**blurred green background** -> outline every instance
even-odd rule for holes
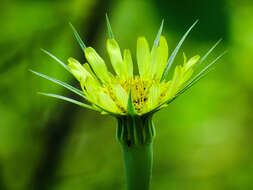
[[[111,117],[92,112],[63,101],[37,95],[38,91],[57,93],[77,99],[79,98],[62,88],[31,74],[28,70],[32,69],[69,83],[79,87],[78,83],[53,60],[41,52],[39,48],[45,48],[65,62],[70,55],[84,62],[83,53],[74,38],[68,23],[71,22],[78,30],[86,44],[95,47],[102,56],[108,60],[105,49],[106,35],[105,13],[108,13],[117,40],[123,49],[129,47],[135,59],[136,38],[143,34],[152,44],[163,17],[165,21],[164,34],[168,41],[170,53],[189,26],[197,19],[200,20],[184,44],[176,59],[176,63],[182,63],[182,50],[189,56],[197,54],[203,55],[219,38],[223,38],[222,44],[213,52],[208,61],[213,59],[226,49],[228,53],[219,63],[215,71],[174,102],[154,116],[157,133],[154,152],[155,157],[152,186],[152,190],[249,190],[253,189],[253,108],[253,2],[244,0],[183,0],[179,1],[153,0],[54,0],[1,0],[0,9],[0,190],[71,190],[94,190],[125,189],[125,177],[120,147],[115,138],[116,121]]]

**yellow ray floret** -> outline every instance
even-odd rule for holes
[[[108,111],[112,113],[123,115],[127,115],[127,107],[130,90],[131,90],[133,104],[137,114],[141,115],[151,111],[161,105],[165,103],[176,95],[185,83],[185,82],[189,80],[193,73],[193,67],[198,61],[200,57],[197,55],[188,60],[188,62],[184,53],[184,64],[176,66],[171,80],[167,81],[161,80],[165,68],[168,61],[168,46],[166,40],[162,35],[157,46],[154,45],[150,51],[148,41],[143,37],[139,37],[137,41],[137,62],[139,73],[139,75],[133,75],[133,63],[130,50],[125,49],[122,56],[120,48],[115,39],[107,39],[107,50],[112,65],[115,72],[115,75],[109,72],[104,61],[93,48],[89,47],[85,48],[85,56],[88,62],[82,65],[76,60],[70,57],[68,66],[73,74],[80,83],[83,91],[94,108]]]

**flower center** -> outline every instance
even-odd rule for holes
[[[121,86],[125,89],[128,94],[129,91],[131,87],[132,91],[132,97],[135,108],[137,112],[141,112],[142,109],[147,101],[148,97],[149,90],[152,85],[155,81],[149,80],[144,80],[142,79],[138,76],[137,76],[132,79],[124,81],[121,82]]]
[[[113,84],[120,85],[125,91],[128,96],[130,89],[132,89],[132,97],[135,108],[135,109],[138,113],[142,112],[142,110],[146,103],[148,99],[148,95],[150,87],[155,83],[155,81],[149,80],[145,80],[139,77],[140,76],[136,76],[132,78],[127,80],[114,79],[116,80],[112,81]],[[115,92],[111,86],[107,87],[105,87],[104,92],[108,94],[112,99],[115,103],[120,111],[123,113],[127,113],[126,106],[127,105],[123,105],[123,103],[121,99],[117,98],[117,96],[115,93]]]

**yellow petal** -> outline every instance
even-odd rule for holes
[[[148,109],[152,110],[156,106],[158,105],[159,101],[160,94],[160,90],[159,86],[155,85],[153,85],[150,89],[149,91],[147,103],[148,107]]]
[[[72,73],[79,82],[83,81],[84,82],[87,77],[91,77],[90,73],[75,59],[73,58],[69,58],[68,61],[69,62],[68,66],[70,69]]]
[[[125,109],[127,109],[128,97],[128,95],[122,86],[118,84],[114,85],[112,87],[115,95],[120,104],[120,106],[121,106]]]
[[[105,93],[101,91],[98,91],[98,105],[100,106],[106,110],[116,113],[118,112],[118,109],[115,103],[108,94]]]
[[[187,70],[191,68],[197,63],[200,58],[200,57],[201,56],[197,55],[193,57],[188,61],[187,62],[185,68]]]
[[[182,72],[182,67],[179,65],[180,66],[176,66],[172,80],[171,79],[170,84],[167,96],[169,97],[167,98],[170,98],[174,96],[177,92],[180,86],[181,81],[182,77],[181,78]]]
[[[137,41],[137,62],[140,76],[144,78],[146,78],[147,73],[148,74],[150,66],[150,51],[149,46],[147,40],[143,37],[139,37]]]
[[[98,82],[92,78],[87,78],[85,82],[85,85],[87,97],[90,101],[96,104],[98,104],[98,91],[100,90],[100,86]]]
[[[107,42],[107,50],[113,67],[117,75],[122,79],[126,79],[127,77],[128,72],[127,71],[127,67],[123,62],[123,61],[120,49],[118,43],[113,39],[108,39]]]
[[[185,53],[183,51],[184,64],[185,67],[187,63],[187,58]]]
[[[129,78],[133,77],[133,64],[130,50],[126,49],[125,51],[124,49],[124,64],[127,66],[128,70],[128,78]]]
[[[110,82],[110,78],[109,73],[106,66],[104,61],[97,53],[93,48],[89,47],[85,49],[85,56],[95,73],[98,78],[99,76],[99,80],[100,78],[102,82]]]
[[[151,69],[152,77],[155,79],[160,80],[164,71],[166,65],[168,60],[168,47],[167,42],[164,36],[161,36],[159,41],[159,45],[152,48],[151,57]]]
[[[149,78],[154,78],[154,77],[156,74],[157,68],[159,67],[160,61],[160,56],[159,47],[157,46],[153,46],[152,50],[151,51],[150,66],[148,74],[147,74]]]
[[[184,73],[183,78],[181,81],[181,84],[185,83],[186,81],[190,79],[193,73],[193,69],[191,69],[193,68],[189,69]]]
[[[83,67],[87,70],[85,71],[89,72],[89,73],[95,80],[97,78],[91,68],[87,62],[83,64]]]
[[[118,112],[118,109],[115,103],[109,95],[104,92],[103,91],[101,86],[92,78],[87,78],[85,85],[87,93],[87,96],[90,101],[95,104],[106,110],[116,113]]]

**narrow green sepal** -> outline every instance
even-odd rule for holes
[[[114,35],[112,31],[111,25],[107,14],[106,15],[106,20],[107,26],[109,37],[109,38],[114,39]]]
[[[194,27],[197,23],[198,21],[197,19],[187,31],[181,39],[173,52],[168,60],[168,62],[166,66],[162,76],[161,81],[166,80],[167,80],[168,76],[168,73],[171,66],[181,46],[186,38],[190,32]]]
[[[134,106],[132,98],[132,90],[131,88],[129,92],[128,101],[127,110],[128,114],[132,116],[137,115],[137,113]]]
[[[29,71],[37,75],[38,76],[39,76],[55,83],[66,88],[67,89],[82,97],[87,100],[87,98],[85,94],[81,90],[77,89],[74,87],[68,84],[57,79],[55,79],[53,78],[38,72],[31,70]]]
[[[212,51],[213,51],[222,40],[223,39],[219,39],[208,51],[199,61],[196,65],[195,67],[201,65]]]
[[[163,19],[160,27],[158,31],[157,35],[155,39],[153,47],[154,46],[158,46],[160,38],[163,28],[164,23],[164,19]]]
[[[96,111],[100,111],[98,110],[97,110],[91,106],[78,101],[64,96],[55,94],[49,93],[38,92],[38,94],[51,97],[63,100],[69,102],[73,103],[82,107]]]
[[[71,23],[69,23],[70,26],[73,32],[75,37],[83,51],[85,50],[86,46],[82,40],[80,36],[77,31]]]
[[[222,57],[228,52],[226,51],[225,51],[216,58],[209,64],[203,69],[193,78],[191,79],[189,83],[190,83],[200,76],[210,68],[212,67],[210,66],[212,66]]]
[[[58,62],[62,67],[72,74],[72,73],[69,68],[68,66],[55,56],[49,52],[41,48],[41,52],[42,51]]]

